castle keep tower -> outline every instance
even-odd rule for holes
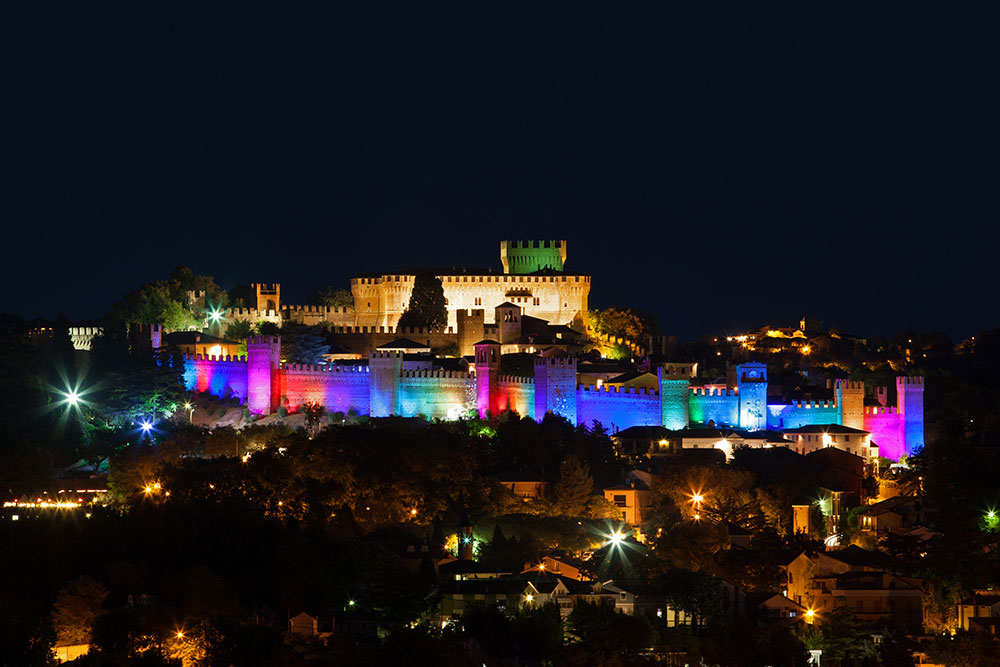
[[[923,396],[924,392],[924,377],[897,377],[896,381],[898,410],[901,416],[904,443],[906,454],[911,455],[916,451],[923,448],[924,444]]]
[[[489,415],[495,416],[500,413],[499,406],[498,386],[500,367],[500,344],[492,340],[484,340],[475,344],[475,363],[477,394],[477,405],[480,417],[485,418]]]
[[[278,397],[272,393],[272,384],[275,375],[273,371],[278,370],[280,366],[281,342],[280,337],[258,337],[254,336],[247,339],[247,359],[248,409],[251,414],[266,415],[270,414]]]
[[[767,368],[765,364],[752,362],[737,366],[737,383],[739,403],[739,426],[750,431],[766,429],[767,413]]]
[[[501,258],[504,274],[529,274],[546,268],[558,271],[563,271],[566,258],[566,240],[525,241],[511,240],[501,241]]]

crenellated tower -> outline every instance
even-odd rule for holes
[[[566,240],[503,240],[501,244],[501,258],[504,274],[528,274],[545,269],[550,269],[563,272],[566,259]]]
[[[267,415],[271,413],[278,398],[272,390],[275,373],[280,367],[281,341],[280,336],[252,336],[247,339],[247,381],[248,409],[252,414]]]
[[[568,355],[554,355],[550,356],[537,356],[534,360],[534,381],[535,419],[540,422],[548,412],[564,417],[572,424],[577,424],[577,359]]]
[[[924,377],[896,377],[897,405],[902,421],[903,436],[906,453],[911,455],[924,447],[924,400]]]
[[[474,355],[474,347],[475,343],[485,338],[485,309],[463,309],[456,311],[458,346],[459,356],[469,356]]]
[[[737,384],[739,403],[739,427],[752,431],[765,429],[767,420],[767,368],[765,364],[751,362],[737,366]]]
[[[480,417],[485,419],[489,416],[497,416],[500,411],[498,388],[500,369],[501,348],[499,342],[492,340],[482,340],[475,344],[475,365],[477,392],[477,405]]]
[[[864,429],[864,398],[865,388],[863,382],[837,379],[834,386],[839,423],[845,426],[858,429]]]
[[[400,413],[399,406],[399,390],[402,367],[402,353],[398,351],[386,350],[373,350],[369,356],[370,394],[370,400],[369,413],[371,417],[386,417]]]
[[[690,378],[684,374],[673,373],[661,366],[658,370],[658,379],[660,387],[662,425],[666,428],[676,430],[687,428],[689,422]]]

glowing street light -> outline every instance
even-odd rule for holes
[[[703,502],[704,498],[703,494],[698,493],[694,493],[691,497],[692,502],[697,505]]]
[[[178,630],[176,633],[176,638],[178,639],[182,639],[184,638],[184,634],[183,631]]]
[[[625,541],[625,536],[621,530],[616,530],[609,535],[609,539],[610,543],[614,546],[619,546]]]
[[[152,430],[153,426],[151,422],[147,420],[145,420],[140,423],[140,427],[144,434],[148,434]]]
[[[525,595],[525,599],[526,603],[531,603],[535,600],[533,594],[529,593]]]
[[[194,406],[189,402],[184,402],[184,408],[189,411],[189,423],[193,423],[193,416]]]

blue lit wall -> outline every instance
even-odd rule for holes
[[[808,425],[839,423],[840,412],[833,401],[828,402],[806,402],[790,405],[767,405],[768,413],[767,428],[772,429],[795,428]]]
[[[576,392],[578,424],[591,426],[593,421],[598,421],[611,432],[639,425],[659,425],[661,421],[661,409],[659,393],[654,391],[622,388],[619,392],[617,387],[603,387],[599,389],[588,385],[581,385]]]
[[[692,391],[689,397],[689,416],[691,424],[704,424],[711,420],[717,425],[739,426],[739,398],[732,390],[722,393],[710,394],[699,391]]]

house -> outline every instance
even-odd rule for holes
[[[923,632],[923,601],[926,594],[921,580],[883,572],[861,571],[850,570],[839,574],[813,576],[810,586],[811,606],[821,624],[824,613],[830,612],[842,605],[849,607],[856,617],[863,622],[886,625],[894,629],[911,633]]]
[[[228,356],[234,357],[240,354],[240,343],[197,331],[179,331],[163,335],[163,341],[165,345],[177,348],[180,353],[191,356],[200,355],[204,358],[215,357],[220,359]],[[242,354],[246,355],[245,348]]]
[[[795,602],[806,607],[813,606],[813,595],[812,582],[813,578],[853,571],[874,571],[884,569],[888,564],[887,557],[877,552],[868,551],[852,545],[840,550],[810,553],[804,551],[788,561],[783,567],[786,573],[787,581],[786,596]]]
[[[584,563],[568,557],[545,555],[539,564],[526,563],[522,574],[534,572],[545,572],[549,573],[577,581],[590,581],[591,578]]]
[[[976,590],[971,597],[963,599],[958,606],[958,619],[959,627],[964,630],[982,630],[992,627],[992,634],[996,634],[996,623],[1000,621],[1000,591],[990,590]]]
[[[71,661],[89,653],[90,644],[74,644],[70,645],[57,643],[53,648],[53,652],[57,662],[61,663]]]
[[[802,454],[807,454],[817,450],[829,447],[833,447],[861,457],[864,461],[877,464],[878,448],[872,441],[870,432],[837,424],[812,424],[794,428],[782,429],[785,438],[792,441],[794,450]]]
[[[746,593],[746,608],[748,613],[757,617],[761,620],[770,622],[790,619],[797,623],[806,617],[806,608],[790,599],[779,592]]]
[[[311,614],[305,611],[303,611],[293,616],[290,616],[288,620],[288,630],[290,634],[306,637],[316,637],[322,639],[332,636],[334,625],[334,620],[332,614]]]
[[[519,577],[501,577],[497,578],[452,579],[443,581],[441,587],[441,617],[448,618],[463,615],[469,607],[494,607],[502,611],[516,609],[525,602],[525,581]]]
[[[673,431],[661,426],[633,426],[619,431],[611,436],[619,452],[633,456],[639,456],[652,454],[659,455],[670,453],[669,448]]]
[[[627,475],[625,483],[603,489],[605,498],[616,505],[621,510],[621,519],[626,523],[633,526],[641,525],[645,516],[652,504],[651,475],[646,472],[635,470]]]
[[[542,606],[550,602],[556,603],[559,608],[561,616],[565,618],[570,614],[577,600],[582,598],[587,599],[594,591],[590,584],[543,572],[536,571],[533,576],[528,574],[522,594],[525,603]]]
[[[540,475],[535,474],[515,473],[507,473],[500,476],[499,483],[510,491],[516,496],[526,501],[526,502],[547,497],[549,494],[550,483],[542,479]]]
[[[911,496],[896,496],[867,507],[859,516],[859,522],[862,530],[876,534],[881,534],[910,528],[923,523],[926,519],[927,504],[921,497]]]

